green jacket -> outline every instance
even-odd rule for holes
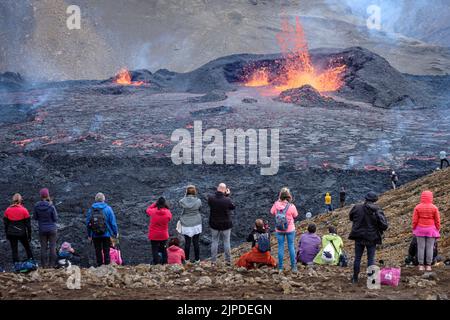
[[[316,256],[313,262],[320,265],[324,264],[321,257],[322,257],[323,251],[326,246],[332,241],[337,251],[337,253],[334,258],[332,265],[337,265],[339,261],[339,257],[342,252],[343,245],[343,241],[341,237],[335,234],[327,234],[322,237],[322,246],[320,251]]]

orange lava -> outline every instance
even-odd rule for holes
[[[284,64],[280,70],[279,74],[273,75],[273,79],[269,80],[269,71],[265,68],[260,68],[254,71],[249,77],[244,86],[255,87],[272,86],[272,91],[279,93],[289,89],[301,87],[305,85],[310,85],[320,92],[328,92],[335,91],[341,88],[343,84],[342,76],[347,66],[343,65],[335,67],[330,67],[324,70],[317,69],[312,63],[304,33],[299,17],[296,17],[295,25],[291,25],[286,18],[282,20],[281,28],[282,30],[276,37],[284,58]]]
[[[132,81],[131,73],[130,73],[128,69],[124,68],[123,68],[119,70],[119,71],[116,75],[114,80],[114,84],[115,83],[122,85],[127,85],[140,86],[144,84],[144,82],[142,81]]]

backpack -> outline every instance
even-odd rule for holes
[[[107,230],[106,222],[105,221],[105,217],[102,209],[97,208],[93,208],[92,213],[90,220],[89,225],[90,230],[96,235],[100,236],[105,234]]]
[[[264,253],[270,250],[270,241],[269,234],[267,233],[263,233],[259,235],[257,239],[258,249],[260,252]]]
[[[348,257],[347,255],[343,250],[339,256],[338,265],[338,266],[343,267],[348,267]],[[335,246],[334,245],[333,241],[329,242],[332,244],[334,249],[335,249],[335,252],[338,252]]]
[[[335,259],[336,251],[334,248],[334,246],[332,243],[332,241],[330,241],[325,247],[323,250],[321,258],[324,263],[329,264],[333,263]]]
[[[280,231],[286,231],[288,228],[288,222],[286,216],[286,214],[290,206],[289,202],[283,210],[277,210],[275,218],[276,225],[276,229]]]
[[[381,285],[386,285],[394,287],[396,287],[399,285],[401,274],[401,269],[399,268],[382,268],[380,272],[380,281]]]
[[[29,273],[29,272],[37,270],[38,266],[36,262],[33,260],[32,259],[22,262],[18,262],[14,264],[14,271],[18,273]]]

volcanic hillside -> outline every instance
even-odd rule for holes
[[[40,270],[27,275],[17,275],[9,273],[0,274],[0,298],[5,299],[189,299],[356,299],[447,299],[450,292],[450,284],[449,267],[440,262],[434,267],[434,272],[422,274],[414,267],[404,267],[403,262],[411,237],[411,219],[414,206],[418,203],[421,192],[427,189],[433,191],[435,196],[435,204],[440,208],[442,225],[439,246],[439,254],[444,260],[450,258],[450,190],[450,169],[427,175],[398,189],[384,193],[377,202],[382,206],[390,224],[376,258],[382,259],[387,266],[402,266],[402,275],[400,284],[397,288],[384,287],[380,290],[371,291],[366,288],[364,277],[356,287],[349,283],[351,268],[344,268],[325,266],[315,266],[312,270],[301,267],[299,274],[292,274],[287,270],[281,275],[275,270],[263,269],[251,271],[233,267],[219,266],[213,269],[206,260],[199,265],[188,264],[183,267],[177,266],[152,266],[143,264],[132,267],[107,266],[82,270],[81,290],[70,290],[66,288],[67,273],[63,271]],[[348,213],[351,205],[333,212],[316,217],[311,220],[318,225],[318,234],[323,235],[328,225],[335,225],[344,240],[346,250],[353,261],[352,242],[347,239],[350,228]],[[233,258],[237,259],[240,254],[249,250],[249,244],[244,244],[232,250]],[[297,236],[304,232],[309,221],[305,221],[297,224]],[[276,254],[277,247],[273,238],[272,255]]]

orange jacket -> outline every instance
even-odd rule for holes
[[[424,191],[421,195],[421,202],[415,207],[413,215],[413,221],[412,225],[413,231],[417,226],[426,227],[435,226],[440,231],[440,214],[438,209],[433,203],[433,193],[430,191]]]

